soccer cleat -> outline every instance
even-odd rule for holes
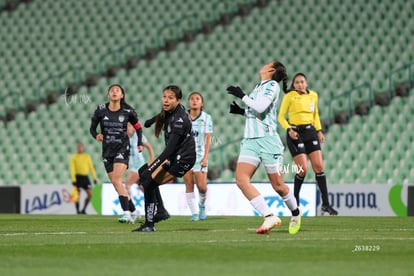
[[[205,220],[206,218],[205,209],[205,205],[203,204],[199,204],[199,216],[200,220]]]
[[[199,219],[199,215],[197,214],[192,214],[191,221],[198,221]]]
[[[155,214],[153,219],[154,223],[160,222],[160,221],[169,219],[170,217],[170,216],[167,210],[163,209],[165,210],[160,211]]]
[[[257,234],[268,234],[272,228],[281,226],[281,222],[280,218],[274,215],[266,216],[263,223],[256,231]]]
[[[297,216],[292,216],[289,225],[289,234],[296,234],[300,229],[301,225],[301,211],[299,208],[299,212],[300,212]]]
[[[134,232],[156,232],[156,227],[155,229],[154,225],[146,224],[148,223],[142,223],[140,227],[133,230],[131,231]]]
[[[128,214],[126,214],[122,215],[119,219],[118,217],[118,222],[123,223],[130,224],[134,224],[135,220],[133,220],[132,216]]]
[[[322,206],[321,209],[322,213],[325,212],[329,213],[329,215],[334,216],[338,215],[338,212],[330,206]]]
[[[136,214],[131,214],[131,224],[134,224],[139,218],[140,217]]]

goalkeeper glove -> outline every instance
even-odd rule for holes
[[[227,87],[228,94],[234,95],[235,96],[241,99],[245,96],[245,94],[240,87],[236,86],[238,87],[232,86],[228,86],[230,87]]]
[[[241,108],[234,100],[231,105],[230,103],[230,110],[229,112],[233,114],[237,114],[244,115],[245,113],[245,109]]]

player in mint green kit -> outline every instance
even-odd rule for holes
[[[246,120],[243,139],[241,143],[239,156],[236,169],[236,179],[237,185],[251,204],[264,218],[264,222],[255,232],[259,234],[268,234],[272,228],[281,226],[281,220],[272,211],[260,193],[251,183],[251,178],[260,164],[263,163],[272,187],[283,199],[285,203],[292,213],[292,217],[289,226],[289,234],[295,234],[300,230],[301,216],[294,194],[284,182],[282,173],[283,167],[283,152],[284,148],[277,131],[277,103],[280,92],[280,87],[278,82],[283,81],[283,89],[287,90],[287,79],[286,68],[279,62],[270,62],[262,67],[260,71],[261,81],[254,89],[251,94],[247,96],[239,87],[231,86],[227,88],[228,93],[241,99],[249,108],[243,109],[234,102],[230,106],[230,113],[244,115]]]
[[[185,174],[183,178],[186,185],[186,199],[192,215],[191,221],[206,220],[205,206],[207,186],[208,157],[211,141],[211,135],[213,131],[213,123],[210,115],[203,111],[203,106],[204,102],[201,94],[197,92],[194,92],[189,95],[188,100],[190,108],[188,112],[192,122],[192,128],[195,139],[196,151],[196,162],[192,169]],[[199,204],[197,205],[194,190],[194,186],[196,183],[199,194]]]

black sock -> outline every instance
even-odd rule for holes
[[[157,184],[154,191],[155,191],[156,204],[157,208],[157,212],[161,212],[166,210],[165,209],[163,202],[162,197],[160,192],[158,183],[155,184]]]
[[[84,206],[82,210],[82,212],[85,212],[86,209],[88,204],[89,204],[90,199],[88,198],[86,198],[84,202]]]
[[[294,196],[296,199],[298,205],[299,205],[300,199],[299,195],[300,193],[301,187],[303,183],[304,179],[305,178],[300,176],[297,174],[295,175],[294,184]]]
[[[330,206],[329,202],[327,186],[325,173],[323,172],[319,173],[317,173],[315,174],[315,178],[319,188],[321,195],[322,202],[322,206]]]
[[[129,211],[129,208],[128,197],[124,196],[119,196],[119,198],[122,210],[125,211]]]
[[[293,211],[291,211],[293,217],[294,216],[298,216],[300,213],[299,208],[297,208]]]
[[[135,212],[136,208],[131,198],[128,202],[129,210],[129,211],[134,212]]]
[[[152,225],[154,224],[155,203],[156,202],[155,193],[155,186],[152,180],[151,183],[144,188],[145,208],[145,213],[146,223]]]
[[[77,213],[80,213],[79,208],[79,202],[76,202],[75,205]]]

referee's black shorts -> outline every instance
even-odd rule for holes
[[[317,150],[321,150],[320,141],[315,128],[313,125],[309,124],[310,125],[304,125],[294,126],[290,127],[299,134],[299,138],[297,140],[293,140],[287,132],[287,145],[292,157],[301,154],[309,154]]]
[[[76,175],[76,186],[85,190],[91,189],[92,187],[89,177],[84,175]]]

